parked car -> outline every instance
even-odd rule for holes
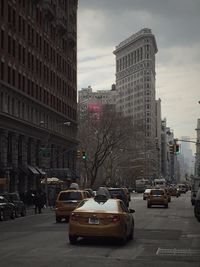
[[[143,194],[143,200],[146,200],[148,197],[150,193],[151,189],[145,189],[145,192]]]
[[[133,239],[134,235],[134,219],[132,215],[135,211],[131,209],[130,210],[125,206],[123,201],[119,199],[112,199],[108,198],[104,195],[98,195],[93,198],[83,200],[71,214],[69,224],[69,240],[71,244],[76,244],[78,237],[110,237],[119,239],[120,243],[124,244],[129,239]]]
[[[195,216],[200,223],[200,187],[199,187],[196,197],[194,207],[194,212]]]
[[[180,193],[186,193],[187,192],[187,188],[185,184],[180,184],[178,185]]]
[[[2,221],[8,219],[8,218],[15,219],[15,208],[14,204],[8,201],[4,196],[0,195],[0,220]]]
[[[170,189],[166,187],[165,189],[164,187],[164,189],[166,193],[168,198],[168,202],[171,202],[171,195],[169,190]]]
[[[128,189],[129,188],[123,187],[125,188],[122,188],[125,192],[127,196],[129,203],[131,200],[131,195]]]
[[[111,196],[111,198],[117,198],[122,200],[127,207],[129,206],[129,199],[126,193],[123,188],[108,188],[108,190]]]
[[[153,205],[161,205],[165,207],[166,208],[168,208],[168,196],[165,190],[163,189],[151,189],[150,193],[148,197],[147,206],[149,208]]]
[[[24,216],[26,215],[26,209],[25,205],[21,199],[20,198],[18,193],[4,193],[3,196],[9,201],[14,204],[15,208],[15,217]]]
[[[83,190],[86,191],[89,193],[90,197],[94,197],[95,196],[94,192],[91,188],[87,188]]]
[[[64,219],[68,220],[71,213],[83,199],[87,198],[89,193],[83,190],[64,190],[59,193],[56,200],[55,208],[56,222],[61,222],[63,218]]]
[[[178,191],[176,187],[170,187],[169,190],[170,195],[172,196],[179,197],[180,195],[179,189]]]

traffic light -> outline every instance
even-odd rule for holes
[[[77,150],[77,158],[79,159],[81,156],[81,151],[79,150]]]
[[[85,160],[86,160],[86,153],[83,149],[82,151],[82,159]]]
[[[169,145],[170,154],[174,154],[174,143],[173,145]]]
[[[180,146],[181,145],[177,144],[175,146],[175,153],[176,155],[180,154]]]

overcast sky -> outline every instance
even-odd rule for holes
[[[113,54],[116,45],[138,31],[143,28],[150,28],[155,36],[158,48],[158,52],[156,55],[156,99],[161,98],[162,112],[162,118],[166,118],[168,126],[173,129],[176,139],[185,136],[196,137],[197,118],[200,118],[200,89],[200,0],[79,0],[78,9],[78,89],[91,85],[94,90],[105,89],[110,89],[112,83],[115,83],[115,57]]]

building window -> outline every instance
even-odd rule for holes
[[[21,44],[18,44],[18,57],[20,63],[21,61],[21,48],[22,50]]]
[[[24,120],[25,116],[25,106],[23,102],[22,104],[22,117]]]
[[[8,66],[7,73],[8,77],[7,75],[7,81],[10,85],[11,81],[11,68],[12,67]]]
[[[12,85],[15,86],[15,69],[13,69],[12,72]]]
[[[30,43],[31,39],[31,29],[29,24],[28,26],[28,40]]]
[[[5,93],[1,92],[0,103],[0,110],[4,111],[3,110],[4,108],[3,109],[4,103],[4,94]]]
[[[13,8],[12,17],[12,23],[15,28],[16,22],[16,13],[14,9]]]
[[[21,24],[22,20],[22,18],[19,14],[18,19],[18,29],[19,33],[21,33],[22,27],[22,22]]]
[[[8,35],[8,54],[11,54],[11,37],[12,36]]]
[[[16,99],[12,98],[11,111],[12,115],[15,115],[15,100]]]
[[[28,88],[27,92],[30,96],[30,79],[27,79],[27,90]]]
[[[15,57],[15,45],[16,43],[14,38],[13,40],[12,53],[13,57]]]
[[[24,46],[22,52],[23,52],[22,55],[22,59],[24,66],[25,64],[25,51],[26,53],[25,48]]]
[[[21,89],[21,75],[22,74],[18,73],[18,89]]]
[[[1,61],[1,80],[4,80],[4,62]]]
[[[1,9],[0,7],[1,13],[1,17],[4,17],[4,0],[1,0]]]
[[[23,74],[22,85],[22,90],[25,91],[25,76]]]
[[[7,101],[7,112],[10,113],[10,96],[8,96]]]
[[[8,135],[7,144],[7,161],[8,167],[10,165],[11,167],[12,163],[12,135],[10,134]]]
[[[25,19],[22,19],[22,33],[25,38]]]
[[[23,161],[22,162],[23,156],[22,157],[23,154],[23,141],[22,136],[19,136],[18,145],[18,165],[22,165]]]
[[[5,30],[1,29],[1,49],[4,49],[4,31]]]
[[[12,21],[12,9],[10,5],[8,5],[8,23],[11,23]]]

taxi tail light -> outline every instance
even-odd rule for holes
[[[78,215],[74,213],[72,213],[70,217],[71,220],[73,221],[77,221],[78,219]]]
[[[118,215],[112,215],[111,217],[111,221],[114,222],[119,222],[120,220],[120,216]]]
[[[56,202],[56,207],[58,208],[63,206],[63,203],[61,202]]]

